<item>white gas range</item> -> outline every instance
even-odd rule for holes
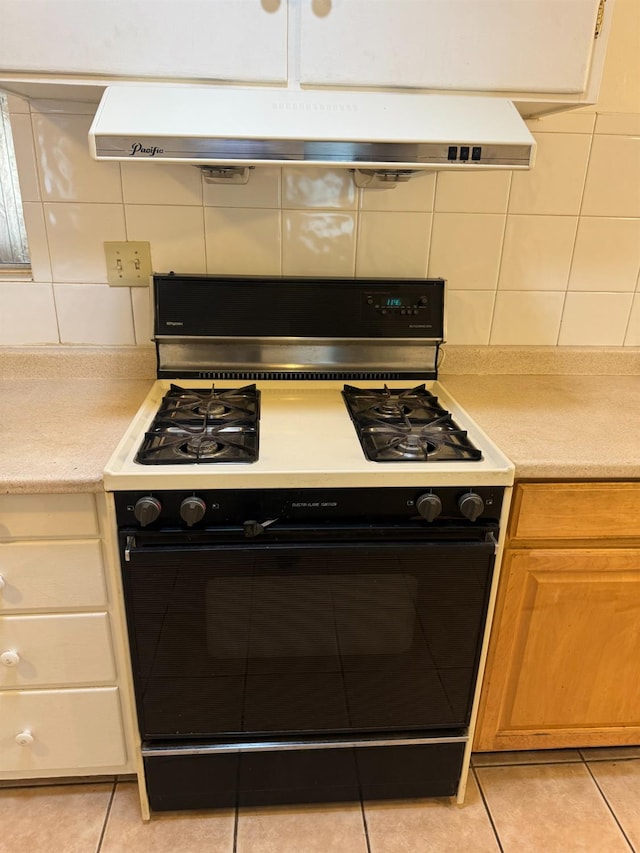
[[[154,277],[155,329],[159,377],[105,468],[105,487],[112,491],[140,741],[141,784],[152,810],[427,796],[463,796],[502,541],[514,467],[437,381],[438,350],[444,338],[444,281],[240,279],[169,275]]]

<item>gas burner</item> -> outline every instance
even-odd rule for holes
[[[380,462],[417,461],[475,461],[482,458],[482,454],[470,441],[465,431],[460,429],[447,410],[442,407],[437,397],[429,392],[424,384],[411,389],[389,389],[386,385],[381,389],[362,389],[345,384],[343,396],[366,457],[372,461]]]
[[[185,444],[180,446],[180,450],[198,459],[203,458],[210,458],[216,456],[224,449],[224,445],[207,434],[200,434],[187,440]]]
[[[423,458],[436,450],[436,446],[424,438],[416,434],[411,433],[396,441],[392,441],[393,450],[400,452],[403,457],[418,458]]]
[[[238,389],[185,389],[172,384],[169,390],[162,400],[157,413],[135,457],[136,462],[144,465],[216,463],[221,462],[254,462],[258,459],[259,393],[254,384]]]

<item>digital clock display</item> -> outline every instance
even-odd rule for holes
[[[401,307],[402,303],[401,299],[399,298],[394,297],[392,298],[388,298],[386,302],[387,307]]]

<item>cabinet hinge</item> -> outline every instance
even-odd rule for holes
[[[600,0],[597,14],[595,30],[594,39],[597,39],[599,36],[601,31],[605,8],[606,0]]]

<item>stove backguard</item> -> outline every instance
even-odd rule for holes
[[[154,275],[155,336],[159,378],[236,379],[366,379],[437,378],[438,349],[444,338],[444,281],[440,279],[364,279],[260,278],[180,275]]]

